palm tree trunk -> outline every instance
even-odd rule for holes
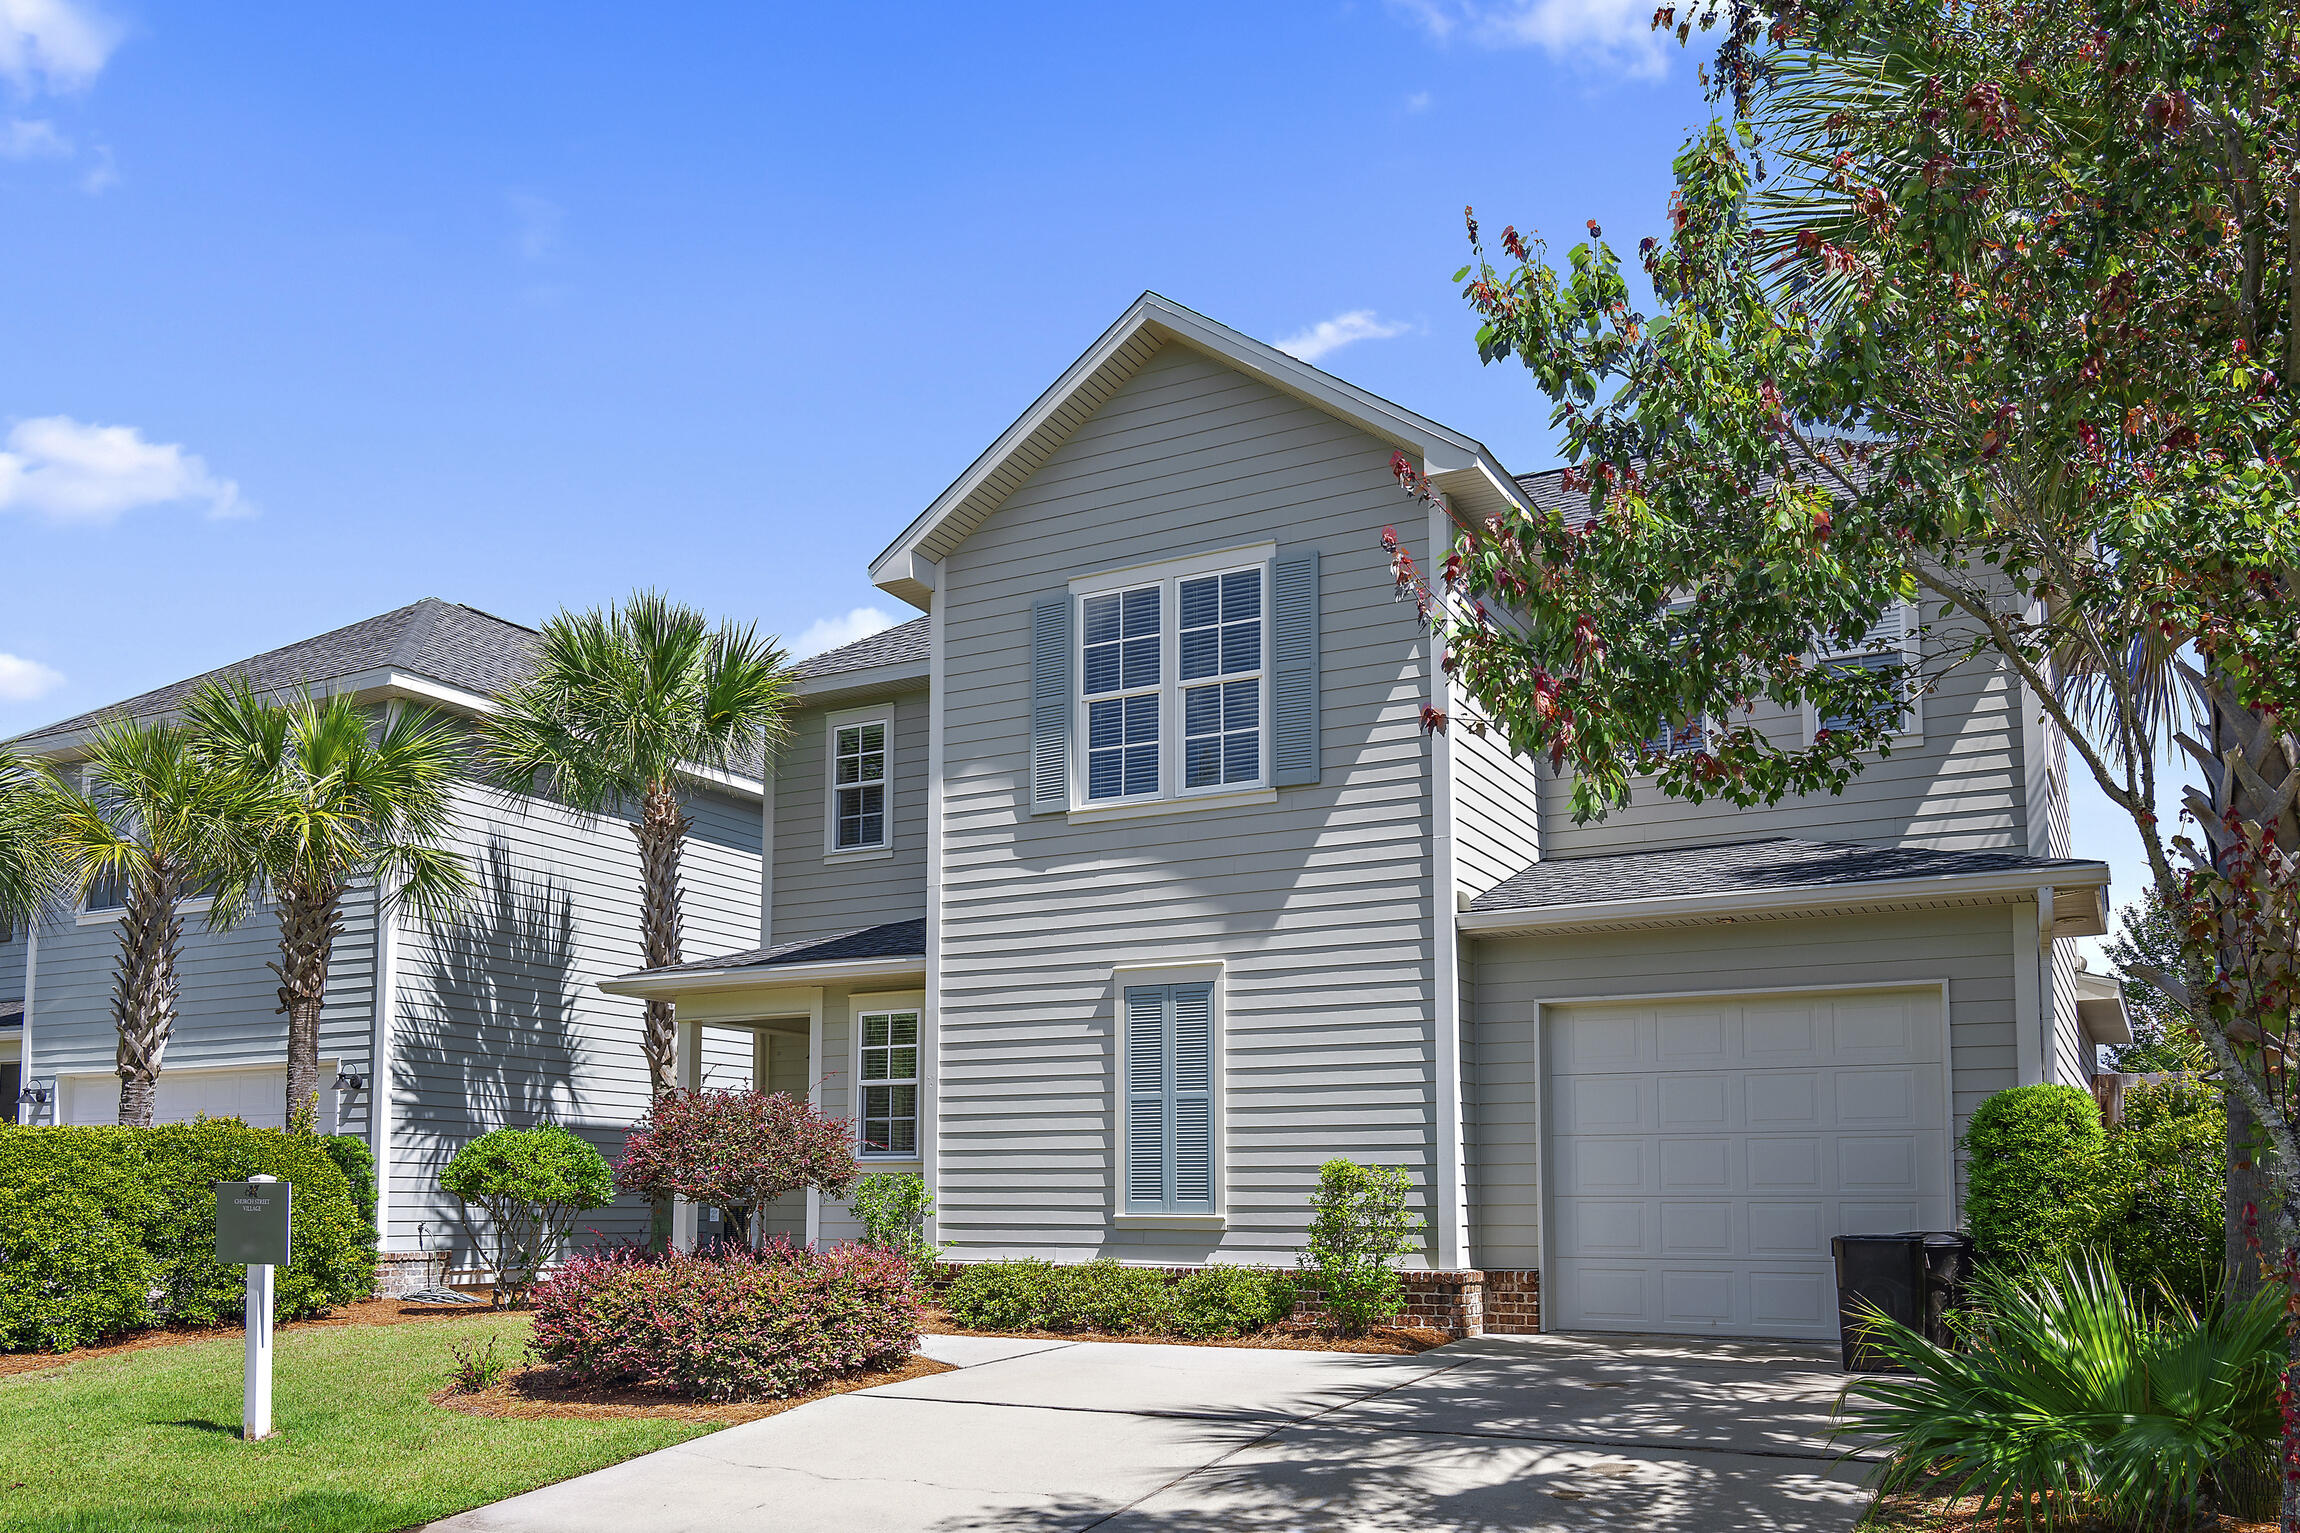
[[[163,870],[133,880],[121,924],[119,958],[115,973],[113,1012],[118,1035],[117,1068],[121,1081],[118,1121],[123,1125],[149,1127],[155,1121],[157,1080],[176,1010],[182,924],[175,908],[175,879]]]
[[[642,798],[640,822],[634,827],[642,864],[641,923],[645,965],[652,969],[682,961],[681,890],[679,868],[684,840],[691,826],[672,783],[651,783]],[[652,1093],[659,1095],[678,1085],[674,1007],[669,1000],[647,1000],[644,1043]]]
[[[319,1023],[331,966],[333,941],[341,934],[341,884],[322,882],[283,888],[280,901],[281,962],[269,965],[280,977],[279,1010],[288,1016],[285,1122],[292,1127],[302,1120],[316,1124],[319,1081]]]

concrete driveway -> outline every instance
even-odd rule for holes
[[[1226,1348],[928,1337],[925,1349],[958,1371],[817,1402],[437,1523],[442,1533],[673,1533],[677,1530],[1107,1530],[1112,1533],[1255,1529],[1454,1530],[1646,1529],[1839,1533],[1853,1526],[1869,1498],[1857,1487],[1867,1463],[1843,1460],[1826,1436],[1840,1377],[1823,1349],[1628,1337],[1484,1337],[1410,1358]]]

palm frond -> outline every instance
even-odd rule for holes
[[[18,752],[0,748],[0,926],[36,920],[59,899],[67,881],[58,843],[59,819],[68,797],[61,783],[45,764]]]

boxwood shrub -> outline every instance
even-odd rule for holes
[[[897,1365],[915,1349],[918,1337],[913,1268],[897,1253],[851,1244],[815,1250],[777,1239],[757,1255],[735,1247],[704,1256],[673,1254],[656,1259],[634,1249],[578,1254],[534,1290],[533,1354],[580,1383],[651,1386],[676,1395],[720,1400],[775,1398],[805,1391],[842,1374]]]
[[[2058,1267],[2067,1256],[2093,1239],[2101,1226],[2105,1194],[2102,1162],[2107,1143],[2098,1108],[2089,1091],[2072,1085],[2042,1084],[2007,1089],[1991,1095],[1975,1109],[1961,1144],[1968,1157],[1965,1206],[1969,1228],[1981,1258],[2005,1268]]]
[[[1201,1338],[1250,1334],[1286,1317],[1294,1306],[1295,1284],[1283,1274],[1240,1267],[1213,1267],[1175,1279],[1158,1269],[1130,1267],[1107,1259],[1061,1266],[1040,1260],[990,1261],[965,1265],[951,1281],[944,1299],[952,1321],[969,1329],[1015,1331],[1089,1331],[1115,1335],[1181,1335]]]
[[[0,1185],[9,1195],[0,1228],[0,1349],[65,1349],[154,1323],[213,1324],[241,1319],[245,1269],[214,1260],[214,1185],[263,1173],[294,1184],[293,1265],[277,1275],[278,1316],[288,1320],[318,1314],[371,1291],[376,1260],[345,1177],[321,1138],[248,1127],[234,1118],[148,1128],[0,1126]]]

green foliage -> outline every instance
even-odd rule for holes
[[[2039,1511],[2045,1525],[2103,1512],[2118,1527],[2185,1526],[2200,1503],[2243,1516],[2263,1516],[2274,1505],[2273,1445],[2281,1429],[2276,1396],[2284,1338],[2280,1296],[2268,1291],[2248,1305],[2207,1308],[2144,1303],[2107,1263],[2080,1259],[2055,1274],[1984,1272],[1976,1281],[1981,1333],[1967,1348],[1949,1352],[1879,1314],[1871,1318],[1871,1339],[1911,1376],[1868,1377],[1851,1384],[1841,1430],[1883,1441],[1895,1451],[1880,1489],[1982,1499],[1977,1519],[2022,1524]]]
[[[2216,1065],[2184,1006],[2132,972],[2141,965],[2186,978],[2191,995],[2204,995],[2209,982],[2185,951],[2178,911],[2153,885],[2142,900],[2123,908],[2117,933],[2106,943],[2106,954],[2121,975],[2123,996],[2134,1036],[2132,1043],[2110,1046],[2108,1069],[2119,1073],[2210,1072]]]
[[[1245,1336],[1290,1317],[1297,1297],[1297,1284],[1286,1274],[1235,1266],[1213,1266],[1184,1276],[1174,1286],[1175,1328],[1183,1335],[1203,1338]]]
[[[67,873],[59,858],[56,831],[66,792],[52,770],[32,757],[0,747],[0,933],[37,918],[60,893]]]
[[[1053,1310],[1057,1268],[1051,1262],[1035,1259],[974,1262],[964,1265],[945,1292],[945,1306],[954,1323],[970,1329],[1001,1331],[1050,1329],[1047,1320]]]
[[[1418,1219],[1407,1210],[1412,1191],[1410,1175],[1401,1167],[1372,1167],[1334,1158],[1321,1167],[1318,1191],[1313,1195],[1308,1245],[1299,1262],[1322,1293],[1327,1318],[1345,1334],[1355,1335],[1402,1312],[1404,1305],[1403,1287],[1395,1266],[1398,1258],[1417,1248]]]
[[[2104,1164],[2109,1198],[2101,1238],[2126,1280],[2147,1289],[2163,1286],[2198,1309],[2211,1303],[2221,1277],[2226,1170],[2226,1114],[2217,1088],[2197,1081],[2175,1080],[2137,1086],[2125,1092],[2122,1121],[2109,1133]]]
[[[880,1170],[859,1176],[847,1203],[864,1229],[863,1243],[902,1255],[922,1275],[938,1259],[944,1245],[927,1237],[924,1226],[934,1213],[935,1201],[921,1174]]]
[[[2008,1089],[1992,1095],[1975,1110],[1960,1145],[1967,1155],[1966,1219],[1982,1260],[2015,1267],[2056,1267],[2097,1235],[2105,1210],[2102,1163],[2107,1141],[2096,1104],[2088,1091],[2069,1085],[2034,1085]]]
[[[1113,1335],[1171,1334],[1176,1318],[1173,1293],[1166,1274],[1155,1269],[1125,1266],[1110,1258],[1056,1268],[1047,1314],[1040,1328],[1064,1331],[1087,1331]]]
[[[454,1361],[449,1371],[449,1383],[459,1393],[476,1393],[491,1388],[502,1380],[509,1367],[509,1360],[500,1352],[498,1338],[492,1332],[483,1338],[452,1343],[450,1350]]]
[[[249,1127],[235,1119],[153,1127],[0,1127],[0,1184],[10,1195],[0,1234],[13,1259],[0,1272],[0,1348],[78,1346],[115,1332],[156,1323],[211,1324],[238,1321],[244,1306],[244,1269],[215,1261],[214,1184],[266,1173],[293,1185],[292,1264],[276,1275],[277,1315],[286,1320],[319,1314],[372,1290],[376,1258],[343,1173],[318,1139]]]
[[[495,1275],[494,1300],[499,1307],[522,1304],[541,1271],[564,1250],[580,1213],[614,1201],[614,1176],[607,1162],[592,1145],[561,1125],[547,1123],[528,1129],[499,1129],[462,1145],[441,1173],[440,1187],[460,1200],[463,1226],[475,1249],[487,1258]],[[485,1230],[473,1218],[474,1208],[485,1216]]]
[[[379,1246],[378,1213],[378,1195],[375,1158],[365,1138],[350,1134],[324,1136],[320,1142],[323,1149],[344,1175],[362,1227],[364,1243],[373,1251]]]

